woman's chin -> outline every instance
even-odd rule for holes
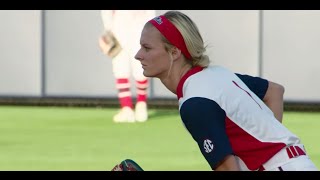
[[[145,77],[151,77],[147,75],[149,74],[147,73],[146,70],[145,71],[144,69],[143,74]]]
[[[149,71],[144,70],[143,73],[144,76],[147,77],[155,77],[153,74],[148,72]]]

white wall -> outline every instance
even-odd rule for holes
[[[289,101],[320,101],[320,80],[320,43],[320,11],[305,11],[301,10],[297,11],[279,11],[264,11],[263,44],[263,76],[278,82],[284,85],[286,89],[285,95],[285,99]]]
[[[99,11],[89,10],[48,10],[44,12],[46,21],[45,27],[46,31],[45,36],[45,43],[46,78],[46,94],[49,96],[86,96],[90,97],[95,96],[113,96],[116,92],[111,66],[111,60],[102,54],[98,45],[98,39],[103,30],[103,26]]]
[[[0,83],[0,96],[11,96],[15,95],[24,96],[37,96],[41,95],[41,63],[42,59],[41,48],[41,11],[37,10],[0,10]]]
[[[0,96],[42,96],[113,97],[117,94],[112,73],[111,61],[100,52],[97,41],[103,30],[102,22],[99,10],[44,10],[44,25],[41,20],[42,11],[7,11],[1,10],[0,15],[0,46],[1,50],[0,57]],[[209,47],[208,52],[214,64],[223,65],[236,72],[257,76],[260,75],[273,81],[281,83],[286,87],[285,101],[320,101],[320,84],[316,81],[320,75],[320,68],[320,47],[318,43],[320,39],[320,11],[310,11],[292,10],[288,11],[228,10],[182,10],[194,20]],[[166,89],[158,80],[154,79],[151,84],[149,97],[177,98]],[[158,16],[167,10],[157,10]],[[44,30],[42,39],[42,27]],[[40,44],[43,39],[44,45]]]

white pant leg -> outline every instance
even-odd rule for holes
[[[115,78],[119,79],[120,78],[129,78],[130,76],[131,71],[130,68],[131,68],[130,61],[131,59],[126,51],[123,49],[116,57],[112,59],[112,67],[113,73],[115,77]]]
[[[143,81],[147,79],[143,74],[143,69],[141,64],[140,61],[136,60],[134,57],[140,48],[140,42],[139,44],[140,38],[140,33],[141,33],[139,28],[136,29],[136,30],[132,32],[133,34],[133,35],[127,45],[128,55],[129,53],[130,59],[130,64],[132,72],[132,74],[135,80],[139,81]]]
[[[114,66],[113,70],[116,77],[129,76],[131,72],[135,80],[142,81],[147,78],[143,75],[143,70],[141,64],[138,60],[134,59],[134,57],[140,48],[140,39],[142,30],[146,22],[151,19],[155,17],[155,10],[116,10],[116,11],[113,17],[113,25],[112,30],[124,50],[123,54],[119,54],[119,57],[114,58],[113,62]],[[128,53],[125,58],[125,52]],[[115,62],[119,60],[119,62]]]
[[[282,170],[285,171],[318,171],[317,167],[314,164],[307,155],[303,155],[301,156],[300,156],[293,158],[287,163],[281,166]],[[269,170],[271,171],[280,171],[279,167]]]
[[[143,75],[143,69],[141,64],[140,61],[138,61],[134,59],[133,59],[131,63],[131,65],[133,76],[136,81],[143,81],[147,79],[148,78]]]

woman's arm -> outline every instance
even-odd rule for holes
[[[236,159],[234,155],[228,155],[221,163],[216,166],[215,171],[240,171],[240,169],[237,163]]]
[[[236,73],[236,74],[249,88],[252,91],[266,104],[273,113],[276,118],[279,122],[282,122],[283,112],[283,103],[284,87],[281,85],[263,78],[250,76],[251,75],[244,75]]]
[[[269,85],[265,95],[263,99],[264,103],[271,109],[274,114],[274,115],[279,122],[282,122],[283,114],[283,103],[284,105],[283,99],[285,88],[281,85],[274,82],[269,81]]]

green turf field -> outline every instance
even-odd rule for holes
[[[0,170],[50,170],[74,170],[79,171],[85,170],[110,171],[114,165],[127,158],[133,159],[141,165],[144,170],[169,171],[179,170],[183,171],[196,170],[206,171],[211,170],[199,151],[197,146],[183,126],[177,111],[177,109],[169,110],[160,110],[150,109],[149,114],[150,120],[145,123],[125,124],[116,124],[112,122],[112,116],[116,113],[117,109],[100,108],[88,108],[36,107],[0,106]],[[319,143],[320,135],[320,113],[305,113],[285,112],[283,122],[291,131],[299,136],[305,145],[309,155],[319,169],[320,166],[320,147]]]

